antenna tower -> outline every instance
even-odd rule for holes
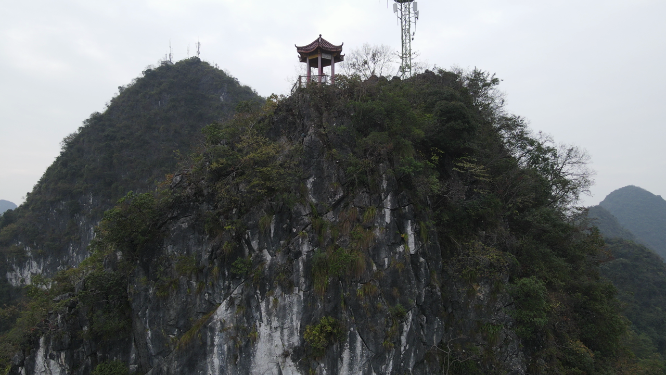
[[[401,59],[400,74],[402,78],[410,77],[412,73],[412,52],[411,43],[414,37],[415,33],[412,29],[415,29],[416,22],[419,17],[419,13],[417,3],[413,0],[394,0],[393,10],[400,22],[401,28],[401,36],[402,48],[400,56]]]
[[[197,57],[201,56],[200,55],[200,49],[201,43],[198,41],[197,40],[196,47],[197,51],[196,54],[197,52]]]

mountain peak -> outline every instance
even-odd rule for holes
[[[662,258],[666,258],[666,202],[663,198],[637,186],[629,185],[614,191],[607,196],[599,205],[615,216],[621,225],[633,233],[636,237],[637,241],[644,244],[659,254]]]
[[[12,210],[16,208],[18,206],[12,202],[5,200],[0,200],[0,215],[4,213],[6,211],[11,209]]]

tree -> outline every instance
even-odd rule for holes
[[[65,137],[60,143],[61,148],[61,152],[65,152],[69,146],[79,134],[81,129],[79,128],[77,131],[73,132]]]
[[[590,194],[589,189],[594,182],[594,171],[589,167],[590,157],[584,149],[576,146],[556,143],[551,136],[540,132],[536,135],[529,130],[527,121],[523,118],[506,113],[504,94],[496,88],[501,81],[494,75],[475,68],[469,72],[458,68],[453,69],[459,76],[461,82],[471,95],[473,102],[485,120],[492,124],[503,139],[505,147],[517,161],[521,167],[534,170],[545,180],[550,196],[548,204],[566,211],[578,202],[582,194]]]
[[[551,205],[563,208],[571,207],[578,202],[581,194],[589,194],[589,189],[593,183],[594,172],[589,167],[590,158],[586,151],[578,147],[564,144],[556,144],[551,137],[540,132],[536,138],[531,142],[531,153],[522,158],[526,166],[536,169],[548,182],[551,192]]]
[[[344,64],[342,66],[343,73],[351,76],[356,75],[363,79],[369,79],[372,75],[381,76],[390,76],[397,72],[397,67],[395,63],[396,56],[389,46],[383,45],[370,45],[366,43],[359,49],[355,49],[346,55]]]

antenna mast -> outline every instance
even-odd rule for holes
[[[407,78],[411,76],[412,72],[412,54],[411,43],[414,37],[415,32],[412,31],[412,22],[414,25],[414,29],[419,16],[417,4],[414,0],[394,0],[393,10],[400,22],[401,28],[401,36],[402,48],[400,56],[401,58],[400,74],[402,78]]]
[[[196,44],[197,51],[196,54],[197,52],[197,57],[201,56],[200,55],[200,48],[201,44],[198,40]]]

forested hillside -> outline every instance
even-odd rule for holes
[[[588,217],[592,220],[592,224],[597,227],[604,238],[615,238],[633,241],[636,239],[633,233],[632,233],[620,224],[616,217],[607,210],[601,206],[593,206],[588,209]]]
[[[2,360],[11,374],[45,371],[85,375],[110,369],[122,373],[180,374],[321,373],[386,374],[640,374],[650,369],[625,343],[629,333],[612,285],[599,276],[599,263],[607,258],[600,235],[584,226],[572,206],[589,185],[582,152],[532,135],[521,118],[506,113],[496,87],[500,80],[480,71],[465,73],[440,70],[402,80],[339,78],[334,86],[314,86],[297,90],[287,98],[272,97],[262,106],[240,105],[233,119],[205,127],[205,143],[156,190],[128,194],[103,216],[88,260],[47,280],[39,277],[18,309],[3,309]],[[194,100],[183,107],[184,120],[198,116]],[[56,187],[37,190],[44,201]],[[103,178],[104,168],[88,173]],[[149,171],[138,163],[138,177]]]
[[[666,369],[664,358],[666,358],[666,282],[666,265],[661,257],[643,245],[634,242],[635,236],[621,225],[615,217],[601,206],[593,206],[588,211],[592,225],[596,226],[604,238],[609,257],[601,266],[601,274],[612,282],[618,290],[618,297],[622,304],[622,310],[631,324],[629,333],[626,339],[627,344],[650,373],[664,373]]]
[[[142,76],[119,88],[119,94],[111,99],[104,113],[94,113],[77,130],[62,141],[62,151],[29,194],[25,203],[0,217],[0,305],[0,330],[5,331],[16,316],[17,311],[25,307],[20,286],[33,281],[32,277],[37,275],[36,281],[52,277],[59,271],[75,266],[89,255],[88,245],[103,214],[130,190],[140,193],[154,191],[159,183],[177,168],[177,162],[202,145],[204,139],[200,131],[204,126],[231,118],[238,103],[258,103],[264,101],[255,92],[224,72],[195,57],[178,63],[144,71]],[[0,347],[6,350],[7,340],[1,340]]]
[[[34,273],[51,277],[57,270],[74,266],[88,255],[87,246],[103,213],[130,190],[137,192],[153,191],[157,183],[174,171],[181,155],[188,155],[202,143],[201,129],[206,125],[223,120],[232,115],[237,104],[243,101],[260,101],[259,97],[250,88],[240,85],[236,79],[196,58],[191,58],[172,65],[166,65],[144,71],[142,76],[119,88],[119,94],[112,99],[103,113],[94,113],[78,129],[63,140],[61,153],[28,195],[26,202],[0,219],[0,275],[9,273],[9,281],[16,286],[28,282]]]
[[[615,216],[621,225],[633,233],[636,237],[636,241],[641,243],[650,248],[662,257],[662,259],[666,259],[666,202],[661,196],[655,195],[639,187],[633,186],[626,186],[609,194],[599,205],[607,210]]]

